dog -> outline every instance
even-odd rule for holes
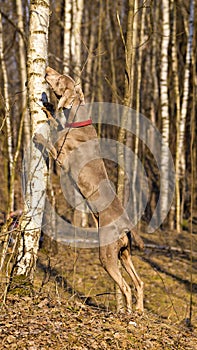
[[[137,274],[131,259],[131,244],[133,238],[137,246],[142,250],[144,245],[142,240],[132,225],[126,212],[123,207],[114,190],[110,184],[104,162],[100,155],[100,151],[98,139],[96,131],[92,123],[91,119],[87,119],[87,112],[83,93],[80,85],[76,83],[70,76],[60,74],[51,67],[47,67],[45,78],[50,87],[58,99],[58,110],[62,109],[66,118],[66,125],[58,130],[58,139],[55,146],[44,138],[43,134],[36,134],[34,138],[34,142],[39,143],[47,149],[57,163],[70,177],[81,195],[86,201],[97,223],[99,239],[99,257],[102,265],[107,272],[119,287],[125,298],[128,313],[132,311],[132,293],[129,285],[123,277],[119,268],[118,261],[120,260],[123,266],[133,282],[136,292],[137,303],[135,308],[143,312],[143,283]],[[54,116],[49,112],[49,108],[43,107],[49,119],[56,123],[54,127],[58,128],[58,124]]]

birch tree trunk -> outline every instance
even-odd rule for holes
[[[154,21],[153,25],[152,46],[152,50],[151,71],[152,85],[153,93],[151,103],[151,113],[150,115],[151,121],[155,126],[156,124],[156,114],[158,110],[159,92],[159,85],[157,73],[157,68],[159,64],[158,65],[157,55],[158,47],[157,49],[158,39],[159,25],[158,20],[159,22],[159,7],[156,3],[156,6],[154,6]],[[153,145],[155,144],[154,133],[150,134],[151,140],[151,144]]]
[[[17,275],[23,275],[33,282],[33,276],[36,265],[38,247],[40,235],[43,213],[45,202],[45,197],[47,174],[46,164],[40,151],[35,146],[32,141],[30,146],[26,153],[27,162],[26,163],[26,177],[27,181],[26,185],[25,198],[24,215],[21,224],[21,236],[18,248],[18,253],[16,265],[13,272]],[[28,88],[29,106],[32,124],[32,134],[34,135],[42,126],[42,134],[46,125],[46,117],[44,113],[41,109],[40,101],[42,92],[46,91],[46,83],[44,78],[47,61],[48,34],[49,18],[49,0],[42,1],[40,0],[35,0],[30,2],[30,25],[29,36],[28,59]]]
[[[186,119],[188,108],[188,104],[190,91],[189,87],[190,73],[190,68],[192,57],[192,53],[194,29],[194,0],[190,0],[189,28],[188,35],[187,45],[186,58],[185,67],[183,92],[183,96],[181,109],[178,130],[179,137],[177,143],[177,152],[176,156],[177,172],[177,177],[178,177],[177,181],[179,184],[179,192],[180,190],[180,183],[182,180],[182,203],[180,203],[180,197],[177,203],[177,219],[179,223],[177,228],[180,230],[180,224],[182,220],[183,216],[184,199],[185,177],[185,170],[186,166],[185,161],[185,146],[184,148],[185,133]],[[178,192],[178,187],[177,190]]]
[[[79,80],[81,72],[81,41],[82,43],[81,36],[81,26],[84,3],[84,0],[73,0],[72,4],[73,6],[73,19],[72,28],[71,47],[71,51],[72,63],[74,66],[74,72],[76,76]]]
[[[72,0],[65,0],[64,5],[64,37],[63,56],[63,73],[69,75],[70,69],[70,58],[71,44],[71,40],[72,20]]]
[[[177,27],[176,25],[177,21],[176,14],[177,16],[176,9],[176,5],[173,0],[172,4],[173,16],[172,42],[172,70],[173,74],[174,92],[175,96],[176,112],[176,154],[175,167],[176,177],[175,181],[176,197],[175,201],[176,213],[176,229],[179,233],[181,229],[181,220],[180,216],[181,212],[180,210],[181,206],[180,207],[181,202],[180,193],[180,173],[179,171],[180,153],[179,145],[180,141],[180,112],[181,114],[180,106],[181,108],[180,101],[179,81],[178,72],[178,67],[177,46],[177,42],[176,37]]]
[[[161,54],[161,81],[160,85],[161,93],[161,109],[162,131],[162,139],[161,154],[160,175],[161,173],[160,179],[161,184],[160,186],[161,190],[160,197],[161,195],[160,218],[160,222],[162,222],[162,218],[164,218],[167,211],[168,205],[169,178],[169,155],[168,151],[169,141],[169,108],[168,99],[169,101],[168,94],[168,51],[170,35],[170,27],[169,0],[162,0],[163,25],[162,39]]]

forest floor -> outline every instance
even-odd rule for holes
[[[179,235],[173,232],[159,231],[153,234],[141,234],[149,247],[142,252],[133,251],[133,260],[136,268],[145,285],[145,312],[141,314],[135,312],[135,297],[134,301],[134,310],[132,314],[121,313],[117,314],[115,310],[114,284],[100,265],[97,249],[77,249],[58,244],[58,251],[48,254],[45,249],[40,249],[33,295],[17,295],[17,288],[8,293],[6,304],[1,303],[0,330],[0,349],[21,349],[36,350],[55,349],[59,350],[68,349],[72,350],[77,349],[85,350],[102,349],[123,349],[127,350],[138,349],[193,350],[197,349],[197,233],[193,234],[193,255],[192,326],[188,325],[191,288],[191,260],[189,252],[191,235],[186,231]],[[151,248],[152,244],[160,246],[160,249]],[[161,249],[163,245],[167,249]]]

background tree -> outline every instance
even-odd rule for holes
[[[169,70],[168,64],[169,56],[168,54],[170,38],[170,13],[169,0],[162,0],[163,25],[162,37],[161,50],[161,76],[160,80],[161,98],[161,111],[162,133],[161,158],[161,162],[160,166],[161,170],[161,196],[162,198],[160,210],[160,219],[164,217],[167,210],[168,202],[169,180],[169,160],[168,156],[169,138],[169,100],[168,95],[169,97],[168,90],[168,68]]]

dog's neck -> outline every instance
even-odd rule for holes
[[[64,115],[67,123],[80,122],[84,121],[88,119],[87,111],[85,106],[80,104],[80,102],[77,98],[77,100],[74,100],[73,104],[70,110],[66,109],[62,110],[64,111]]]

